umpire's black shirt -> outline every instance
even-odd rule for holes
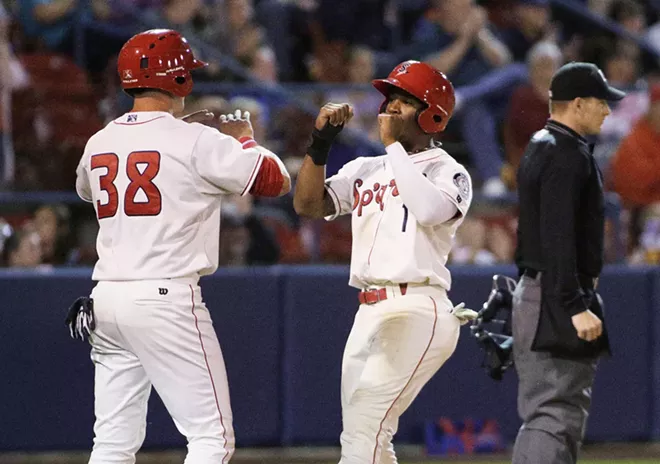
[[[516,264],[521,272],[532,276],[541,271],[542,303],[540,320],[532,349],[576,358],[595,355],[608,347],[606,333],[593,343],[580,340],[572,324],[571,316],[590,309],[602,319],[602,312],[594,291],[594,279],[599,276],[603,266],[604,204],[601,174],[592,155],[592,148],[583,137],[565,125],[549,119],[545,127],[534,135],[527,147],[518,171],[519,219]]]

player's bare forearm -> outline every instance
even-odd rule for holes
[[[334,214],[335,210],[334,205],[325,188],[325,166],[315,165],[311,158],[307,155],[304,160],[297,177],[294,195],[294,208],[297,214],[307,217],[314,218],[320,218]]]

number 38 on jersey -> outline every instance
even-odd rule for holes
[[[107,201],[102,203],[101,199],[96,201],[97,213],[99,219],[114,217],[118,212],[120,203],[123,203],[123,213],[127,216],[155,216],[160,214],[162,206],[162,194],[154,182],[160,170],[161,154],[156,151],[134,151],[127,156],[125,169],[120,169],[120,158],[114,153],[106,153],[91,155],[91,169],[93,173],[97,168],[100,172],[99,181],[99,189],[107,195]],[[126,176],[127,183],[126,187],[120,190],[117,184],[125,185],[126,181],[120,182],[119,176]]]

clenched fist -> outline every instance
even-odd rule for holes
[[[239,108],[233,114],[221,115],[217,127],[219,131],[238,140],[243,137],[248,137],[253,138],[254,134],[250,119],[250,113],[247,111],[242,112]]]
[[[572,323],[577,332],[579,338],[590,342],[595,340],[602,335],[602,321],[593,313],[589,309],[572,316]]]
[[[328,121],[333,126],[344,126],[353,116],[353,109],[351,105],[346,103],[342,104],[328,103],[322,107],[316,119],[315,126],[316,130],[322,130]]]
[[[388,146],[395,142],[400,140],[404,130],[404,120],[400,115],[383,113],[378,115],[379,131],[381,140],[385,146]]]

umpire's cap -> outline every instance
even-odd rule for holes
[[[561,67],[555,74],[552,79],[550,87],[550,99],[554,101],[570,101],[577,98],[595,98],[603,100],[614,101],[620,100],[626,96],[624,92],[610,86],[601,70],[595,65],[591,63],[579,62],[571,62]]]

